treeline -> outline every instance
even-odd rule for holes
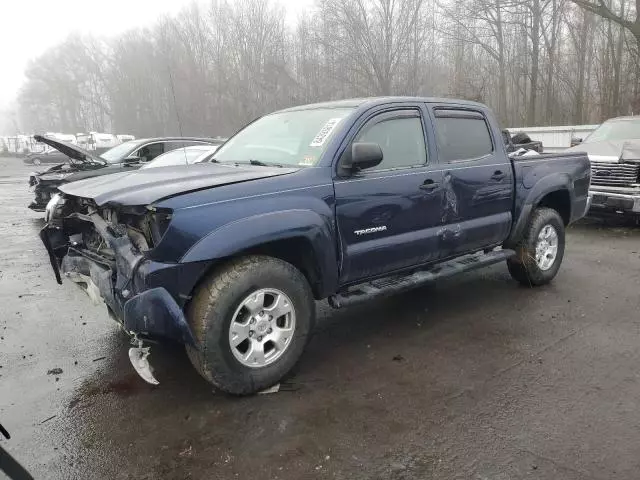
[[[506,126],[596,123],[608,117],[640,111],[640,74],[636,38],[628,25],[635,25],[635,1],[629,0],[547,0],[318,0],[295,24],[287,23],[284,9],[274,0],[214,0],[209,3],[194,3],[176,16],[159,20],[152,28],[136,29],[111,39],[72,36],[33,61],[26,70],[26,82],[17,99],[22,130],[77,132],[91,130],[135,134],[139,136],[174,134],[226,135],[263,113],[291,105],[349,97],[397,94],[462,97],[488,103]]]

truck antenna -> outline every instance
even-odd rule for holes
[[[174,107],[177,119],[179,129],[180,137],[184,137],[183,132],[182,125],[178,109],[175,93],[174,83],[172,76],[171,69],[168,65],[168,72],[170,83],[171,90],[173,99]],[[181,147],[184,155],[185,165],[188,166],[186,151],[186,147],[184,145]]]

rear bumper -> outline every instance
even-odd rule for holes
[[[185,344],[194,345],[194,339],[181,307],[167,289],[156,284],[168,275],[175,275],[175,265],[153,262],[140,255],[132,254],[130,242],[127,237],[118,237],[119,244],[114,245],[116,254],[116,261],[112,264],[101,259],[90,252],[81,250],[67,244],[64,234],[57,227],[46,225],[39,234],[49,255],[51,264],[58,283],[62,283],[63,278],[73,281],[97,304],[104,302],[112,316],[121,323],[127,332],[150,338],[159,337],[168,338]]]
[[[633,189],[613,191],[596,187],[590,188],[591,206],[590,213],[604,212],[624,214],[640,214],[640,189]]]

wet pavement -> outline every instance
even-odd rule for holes
[[[193,370],[182,348],[171,344],[154,347],[150,358],[161,384],[154,388],[138,378],[127,361],[127,338],[101,307],[92,306],[87,296],[70,282],[58,287],[37,235],[42,216],[26,209],[31,197],[26,185],[29,168],[16,159],[0,159],[0,421],[13,437],[0,443],[38,478],[151,479],[245,479],[428,479],[636,479],[640,477],[640,315],[640,229],[589,222],[570,228],[564,265],[552,286],[533,290],[518,286],[500,265],[392,298],[337,312],[320,303],[318,328],[294,376],[276,393],[237,399],[212,390]]]

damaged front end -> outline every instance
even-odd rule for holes
[[[57,188],[64,183],[64,179],[71,173],[77,170],[75,167],[65,164],[55,165],[44,171],[30,173],[28,183],[29,189],[33,191],[34,195],[34,200],[27,206],[32,210],[38,212],[44,212],[48,203],[57,192]]]
[[[142,347],[145,338],[163,337],[194,346],[194,338],[184,316],[182,307],[174,297],[185,297],[169,286],[179,284],[174,277],[180,277],[176,264],[164,264],[150,260],[147,254],[160,240],[171,219],[171,212],[144,207],[121,207],[117,208],[97,207],[93,200],[57,195],[51,199],[46,210],[47,223],[39,234],[47,250],[58,284],[65,277],[84,289],[94,303],[104,302],[111,316],[122,324],[124,330],[132,336],[136,346],[130,354],[132,364],[145,380],[155,383],[135,365],[145,363],[148,350]],[[174,290],[172,295],[164,285]]]
[[[44,212],[47,204],[51,199],[53,195],[57,192],[57,187],[63,182],[59,181],[42,180],[39,175],[35,173],[32,173],[29,178],[29,186],[32,190],[34,194],[34,199],[28,206],[29,209],[38,212]]]

